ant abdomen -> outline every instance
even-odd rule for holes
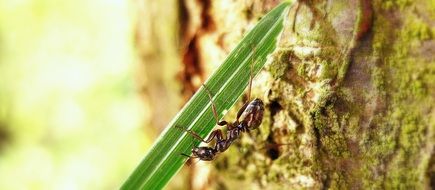
[[[241,123],[245,125],[249,130],[255,129],[259,127],[261,123],[263,118],[264,106],[263,101],[260,99],[256,98],[247,105],[245,109],[242,113],[240,117]]]

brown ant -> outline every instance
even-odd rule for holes
[[[264,105],[262,100],[257,98],[250,102],[249,103],[253,76],[252,78],[252,63],[251,66],[250,80],[249,84],[248,97],[247,101],[239,111],[238,110],[236,121],[232,123],[230,123],[224,120],[223,121],[219,121],[214,102],[213,102],[211,93],[203,83],[204,88],[207,92],[210,100],[212,104],[212,109],[215,120],[217,125],[222,126],[227,126],[227,132],[225,137],[221,130],[217,129],[212,132],[207,139],[203,139],[196,133],[190,130],[185,129],[177,126],[176,127],[186,131],[195,138],[205,143],[209,143],[213,140],[215,140],[215,145],[212,147],[207,146],[195,147],[191,150],[193,157],[183,153],[181,154],[185,156],[191,158],[198,158],[203,161],[209,161],[214,160],[217,154],[223,152],[228,149],[231,144],[237,139],[239,138],[242,132],[248,132],[255,129],[259,127],[263,119]]]

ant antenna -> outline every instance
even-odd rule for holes
[[[190,158],[191,158],[191,156],[184,153],[180,153],[180,155]]]

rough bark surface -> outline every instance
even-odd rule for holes
[[[434,150],[435,110],[435,3],[428,1],[370,1],[358,0],[340,1],[300,0],[292,8],[288,16],[279,48],[271,58],[271,62],[254,81],[253,96],[265,99],[267,110],[261,129],[245,136],[212,164],[208,179],[200,178],[201,183],[193,182],[192,188],[232,189],[243,186],[249,189],[424,189],[435,188]],[[214,68],[237,43],[245,32],[265,13],[276,5],[279,1],[204,1],[182,0],[180,4],[185,18],[181,28],[185,50],[183,55],[185,66],[191,60],[196,61],[196,68]],[[234,119],[234,113],[229,113],[228,120]],[[198,163],[194,167],[204,167]]]

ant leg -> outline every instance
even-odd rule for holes
[[[191,135],[196,139],[201,141],[205,143],[208,143],[212,141],[216,135],[220,135],[222,136],[221,130],[218,129],[212,132],[208,138],[206,139],[201,138],[198,134],[190,130],[188,130],[178,126],[174,126],[177,128],[181,129],[185,131]]]
[[[184,131],[188,133],[193,137],[196,139],[200,140],[200,141],[204,142],[206,141],[202,138],[196,133],[191,130],[188,130],[178,126],[175,126],[175,127]]]
[[[211,92],[208,89],[205,85],[206,84],[202,84],[202,85],[206,91],[212,104],[212,109],[214,117],[216,121],[216,125],[217,123],[219,126],[220,121],[219,123],[218,115],[216,109],[216,107],[212,98]]]
[[[236,121],[238,122],[241,115],[242,115],[249,103],[250,102],[246,102],[239,110],[237,114]]]
[[[206,84],[202,84],[202,85],[207,92],[210,100],[212,104],[212,109],[214,117],[216,121],[216,124],[220,126],[224,126],[228,124],[227,123],[225,120],[221,121],[219,121],[218,116],[216,109],[216,106],[212,98],[211,92],[208,89],[205,85]]]
[[[249,78],[248,95],[248,99],[245,101],[248,102],[252,99],[251,98],[252,81],[254,78],[254,73],[253,75],[254,65],[255,63],[254,58],[256,50],[256,47],[255,46],[251,44],[252,51],[253,51],[252,55],[251,64],[249,66]]]
[[[239,110],[237,114],[237,116],[236,121],[238,122],[240,117],[245,110],[248,105],[251,98],[251,93],[253,77],[253,63],[254,65],[253,56],[251,61],[250,68],[250,78],[248,88],[248,96],[247,100],[244,104]],[[252,46],[254,53],[253,53],[255,56],[255,52],[256,50],[254,46]]]
[[[218,140],[222,139],[223,135],[222,136],[222,131],[219,129],[215,130],[214,130],[206,140],[202,142],[208,143],[211,142],[216,136],[217,141]]]
[[[234,128],[234,126],[226,121],[224,120],[222,121],[221,121],[217,124],[220,126],[226,126],[228,130],[230,130]]]
[[[254,56],[256,52],[256,47],[253,45],[251,46],[253,50],[253,55],[251,60],[250,69],[250,77],[248,89],[248,97],[246,102],[249,102],[251,98],[252,80],[253,82],[253,70],[254,60]]]

